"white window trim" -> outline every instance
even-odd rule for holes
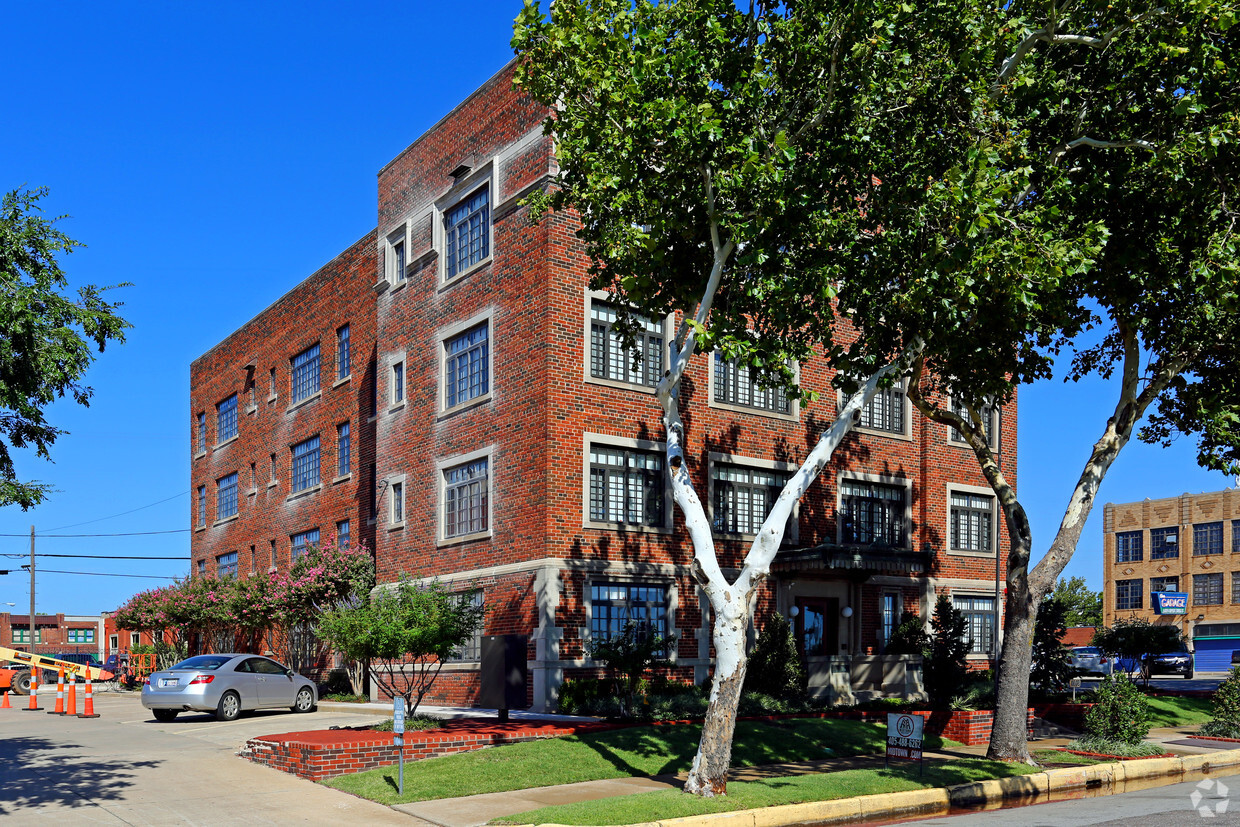
[[[352,377],[353,371],[352,334],[351,322],[347,322],[336,327],[336,342],[335,365],[337,377],[333,382],[332,387],[338,387],[350,381]],[[340,366],[340,331],[349,328],[350,356],[349,373],[343,376],[339,376]]]
[[[901,433],[866,427],[858,424],[854,424],[850,430],[857,433],[908,442],[913,441],[912,428],[913,406],[908,396],[907,387],[904,396],[904,411],[903,415],[904,429]],[[841,390],[836,390],[836,397],[837,402],[836,407],[837,412],[841,411],[847,399]],[[859,411],[854,422],[856,423],[860,416]]]
[[[997,553],[999,536],[1000,515],[997,497],[993,489],[983,486],[974,486],[948,482],[945,486],[945,501],[946,507],[944,528],[945,548],[947,553],[956,556],[990,558],[994,558]],[[992,505],[991,534],[991,552],[982,552],[966,550],[959,550],[951,548],[951,496],[953,492],[957,492],[981,495],[990,497]]]
[[[451,188],[434,203],[432,217],[432,245],[437,254],[437,281],[440,290],[447,289],[492,263],[495,253],[494,238],[495,210],[498,194],[497,165],[494,157],[479,164],[477,168],[454,183]],[[446,230],[444,223],[446,213],[484,186],[489,187],[488,202],[488,255],[483,259],[449,278],[446,273]]]
[[[496,482],[496,444],[491,444],[481,449],[436,460],[436,503],[437,547],[449,546],[494,537],[494,516],[497,487]],[[446,471],[485,457],[487,461],[487,530],[453,537],[446,537],[444,520],[446,503]]]
[[[585,383],[651,394],[655,394],[656,388],[637,383],[594,377],[591,373],[591,315],[592,303],[596,300],[615,305],[606,291],[597,291],[586,289],[584,293],[583,318],[583,340],[582,359],[583,379]],[[670,345],[674,337],[674,314],[668,314],[661,325],[664,341],[664,364],[665,368],[670,364],[671,356]]]
[[[674,578],[658,574],[645,575],[626,571],[614,572],[602,571],[590,573],[586,578],[582,597],[585,625],[578,628],[579,638],[585,645],[591,640],[592,598],[592,589],[595,584],[610,583],[630,585],[663,585],[666,589],[667,604],[666,617],[667,634],[677,634],[677,640],[671,645],[666,659],[674,664],[678,658],[678,649],[683,636],[679,634],[676,623],[678,611],[679,599],[678,581]],[[588,652],[583,649],[581,666],[594,666],[601,665],[589,657]]]
[[[902,486],[905,490],[905,505],[904,520],[906,528],[906,543],[901,550],[912,550],[917,547],[913,536],[912,507],[913,479],[847,471],[840,471],[836,476],[835,508],[836,518],[836,544],[843,545],[842,510],[842,482],[846,480]]]
[[[388,231],[381,243],[381,250],[383,254],[383,274],[375,289],[380,290],[388,288],[397,289],[406,283],[410,264],[410,258],[411,240],[410,235],[411,221],[405,220]],[[405,256],[405,273],[398,276],[396,271],[395,248],[399,244],[403,245]]]
[[[708,354],[708,372],[709,378],[707,390],[708,407],[735,413],[745,414],[787,421],[799,421],[800,415],[800,399],[789,399],[789,413],[785,414],[779,412],[721,402],[714,400],[714,389],[716,382],[716,352],[712,351]],[[795,379],[799,384],[800,378],[800,365],[797,361],[792,364]]]
[[[715,485],[714,472],[716,465],[728,465],[795,474],[800,466],[792,463],[714,452],[708,452],[706,511],[712,528],[712,534],[719,539],[744,540],[751,541],[757,534],[734,534],[714,531],[714,493]],[[799,515],[800,501],[794,504],[788,531],[784,535],[784,543],[799,543]],[[762,518],[764,523],[769,513]]]
[[[496,345],[495,307],[489,307],[470,318],[441,329],[436,333],[436,347],[438,367],[438,392],[437,409],[440,417],[447,417],[457,413],[492,401],[495,390],[495,378],[494,364]],[[458,404],[450,408],[446,406],[447,397],[446,386],[446,366],[447,358],[446,345],[448,340],[482,324],[486,324],[488,337],[487,357],[488,391],[479,396]],[[406,386],[409,378],[406,374]]]
[[[387,393],[389,402],[387,410],[391,412],[404,408],[408,396],[409,378],[407,367],[406,352],[402,350],[389,354],[386,359],[387,369],[386,375]],[[398,365],[401,367],[403,380],[402,387],[402,395],[399,400],[395,398],[396,385],[395,380],[395,370]]]
[[[1002,416],[1002,406],[991,403],[990,437],[988,441],[991,450],[997,452],[1002,448],[1001,434]],[[967,441],[962,439],[958,440],[953,437],[954,427],[947,425],[947,443],[950,446],[967,449],[971,448]],[[948,400],[949,410],[955,411],[955,397],[949,396]]]
[[[668,473],[666,454],[666,444],[662,442],[621,437],[588,432],[583,434],[581,487],[582,527],[613,532],[669,534],[673,531],[674,507],[670,477]],[[634,525],[592,521],[589,516],[590,512],[589,493],[590,449],[593,444],[632,449],[659,453],[663,457],[664,471],[663,526]]]
[[[386,523],[389,530],[404,529],[408,517],[407,506],[407,486],[405,473],[387,476],[384,481],[386,492],[384,499],[386,511]],[[398,521],[394,519],[396,511],[395,488],[396,484],[400,486],[400,511],[402,519]]]

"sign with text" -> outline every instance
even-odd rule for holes
[[[886,758],[890,759],[921,760],[924,718],[919,715],[888,713]]]
[[[405,731],[405,716],[406,712],[404,698],[395,698],[393,706],[393,730],[394,734],[403,734]]]
[[[1153,592],[1154,603],[1153,607],[1156,615],[1187,615],[1188,594],[1181,592]]]

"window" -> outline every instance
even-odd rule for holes
[[[1151,577],[1149,589],[1151,593],[1160,592],[1176,592],[1179,590],[1178,577],[1174,576],[1169,576],[1165,577]]]
[[[1223,525],[1220,521],[1211,523],[1193,525],[1193,556],[1219,555],[1223,553]]]
[[[489,393],[489,323],[484,323],[444,341],[445,409],[450,409]]]
[[[663,457],[660,453],[601,445],[591,445],[589,452],[589,520],[594,522],[664,527],[664,484]]]
[[[1178,558],[1179,554],[1178,547],[1178,527],[1167,527],[1165,528],[1155,528],[1150,530],[1151,544],[1150,560],[1173,558]]]
[[[391,364],[390,385],[391,404],[395,406],[404,402],[405,387],[404,376],[404,363],[402,361]]]
[[[343,379],[351,375],[351,358],[350,327],[347,323],[337,330],[337,380]]]
[[[1240,572],[1232,572],[1232,587],[1231,602],[1234,604],[1240,603]]]
[[[344,520],[336,523],[337,535],[337,544],[338,548],[348,548],[351,544],[351,524],[349,520]]]
[[[237,395],[233,394],[217,405],[217,444],[225,442],[237,436]]]
[[[29,628],[12,628],[13,644],[30,644],[30,635]],[[35,633],[35,643],[39,644],[43,642],[43,630],[36,628]]]
[[[205,575],[206,571],[206,563],[205,559],[201,559],[197,561],[197,574],[201,576]]]
[[[203,527],[206,525],[207,519],[206,485],[198,487],[196,493],[197,500],[198,526]]]
[[[462,537],[487,531],[489,526],[489,497],[488,458],[484,457],[453,467],[444,469],[444,507],[443,534],[445,538]]]
[[[197,414],[197,436],[196,453],[201,454],[206,452],[207,436],[206,414],[202,412]]]
[[[756,535],[790,476],[787,472],[756,469],[733,465],[715,464],[712,468],[713,494],[713,527],[716,532],[747,535]]]
[[[116,651],[119,647],[119,634],[115,634],[109,636],[108,646],[110,651]]]
[[[993,405],[986,403],[977,409],[977,413],[983,424],[983,433],[992,449],[996,446],[996,430],[998,415],[998,411]],[[963,418],[966,422],[970,421],[970,416],[963,400],[952,398],[952,409],[954,413]],[[950,440],[959,443],[966,443],[965,437],[955,428],[950,428]]]
[[[1208,574],[1193,574],[1193,604],[1198,606],[1211,605],[1221,605],[1223,601],[1223,574],[1221,572]]]
[[[905,434],[905,409],[906,405],[905,388],[905,381],[902,377],[889,388],[879,388],[874,396],[861,411],[857,426],[863,428],[899,434]]]
[[[954,607],[964,615],[966,627],[966,636],[969,654],[987,654],[992,651],[995,631],[995,597],[953,596]]]
[[[950,494],[950,545],[952,550],[990,554],[993,550],[994,498],[990,496],[953,490]]]
[[[238,475],[234,472],[217,480],[217,520],[222,520],[236,515],[238,511]]]
[[[1232,520],[1232,553],[1240,553],[1240,520]]]
[[[257,574],[258,570],[258,560],[255,545],[251,544],[249,548],[251,564],[250,570],[252,574]]]
[[[842,542],[846,544],[867,545],[890,547],[904,547],[906,542],[906,494],[904,486],[850,479],[842,479],[840,483],[840,509],[839,514]]]
[[[1116,582],[1116,610],[1134,610],[1143,608],[1143,594],[1142,587],[1143,583],[1141,579],[1123,580]]]
[[[590,622],[591,640],[608,639],[620,633],[627,622],[632,621],[649,631],[661,636],[666,636],[668,629],[668,605],[667,592],[664,586],[646,583],[596,583],[591,586]]]
[[[87,644],[94,643],[96,631],[95,629],[67,629],[67,642],[71,644]]]
[[[391,256],[390,268],[388,273],[390,281],[395,285],[405,281],[407,274],[406,249],[404,239],[389,241],[389,249]]]
[[[462,644],[461,648],[455,651],[449,660],[455,662],[479,661],[481,657],[481,644],[483,632],[482,624],[478,625],[469,639]],[[457,594],[456,598],[462,603],[479,608],[483,607],[483,590],[473,590],[473,591]]]
[[[276,453],[271,453],[269,459],[270,472],[269,479],[269,485],[276,483],[278,479],[277,468],[277,462]]]
[[[131,633],[130,638],[130,646],[140,646],[140,633]]]
[[[655,387],[664,372],[664,333],[662,325],[636,314],[629,315],[636,329],[633,349],[626,349],[614,327],[620,317],[615,307],[593,298],[590,308],[590,374],[591,378]]]
[[[273,366],[269,371],[269,395],[271,399],[275,399],[277,395],[277,385],[276,370]]]
[[[216,557],[217,572],[217,576],[222,577],[237,575],[238,569],[238,553],[234,551],[223,554]]]
[[[351,474],[351,445],[350,422],[344,422],[337,425],[337,475],[342,477]]]
[[[269,540],[270,566],[273,570],[277,564],[277,553],[276,540],[274,539]]]
[[[1116,563],[1139,562],[1143,560],[1143,533],[1139,531],[1132,531],[1128,532],[1121,532],[1116,534]]]
[[[451,279],[489,257],[490,228],[489,223],[489,191],[487,187],[483,187],[447,211],[445,215],[446,245],[446,278]]]
[[[370,496],[370,507],[369,518],[372,522],[376,519],[378,504],[378,493],[377,484],[376,465],[372,462],[368,467],[368,476]]]
[[[317,343],[293,357],[292,362],[292,403],[297,403],[319,392],[320,388],[320,374],[319,365],[320,347]]]
[[[394,525],[403,524],[404,520],[404,507],[403,482],[392,482],[389,486],[389,507],[390,523]]]
[[[292,447],[292,491],[295,493],[320,484],[320,437],[316,435]]]
[[[369,395],[370,409],[369,414],[371,419],[376,418],[378,411],[378,389],[377,360],[373,359],[369,362],[368,372],[371,380],[369,384]]]
[[[738,406],[782,414],[789,414],[791,409],[789,401],[782,389],[763,387],[754,380],[750,366],[739,366],[732,362],[724,361],[722,354],[716,352],[714,360],[714,401],[718,403]]]
[[[319,543],[320,533],[318,527],[299,533],[290,536],[291,546],[291,559],[295,561]]]
[[[884,648],[890,640],[898,624],[898,595],[891,593],[884,593],[881,597],[880,613],[881,627],[880,631],[882,644]]]

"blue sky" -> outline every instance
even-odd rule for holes
[[[109,348],[87,375],[96,393],[88,410],[63,402],[50,411],[51,421],[71,432],[56,443],[51,464],[18,454],[19,474],[50,483],[57,490],[44,505],[25,513],[14,507],[0,511],[0,555],[28,554],[30,525],[47,534],[131,535],[38,539],[38,553],[188,558],[190,520],[188,370],[190,362],[370,229],[375,221],[375,173],[511,57],[508,44],[519,1],[453,3],[271,3],[167,4],[7,3],[0,67],[8,80],[0,111],[0,187],[48,186],[47,213],[71,215],[60,229],[88,245],[61,262],[74,283],[133,284],[114,293],[132,327],[125,345]],[[1113,389],[1097,381],[1070,387],[1055,381],[1023,390],[1020,402],[1019,484],[1021,496],[1033,519],[1038,557],[1054,535],[1072,484],[1113,403]],[[91,614],[116,607],[134,592],[168,580],[60,574],[52,570],[170,577],[187,572],[186,561],[38,558],[37,611]],[[1196,468],[1191,444],[1184,442],[1168,450],[1130,444],[1104,483],[1099,500],[1119,502],[1220,489],[1235,481]],[[24,614],[29,604],[29,583],[18,559],[0,556],[0,606]],[[1101,509],[1089,523],[1069,572],[1100,586]]]

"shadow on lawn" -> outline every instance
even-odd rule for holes
[[[83,806],[93,802],[117,801],[121,798],[123,790],[134,783],[135,770],[157,766],[160,761],[108,760],[80,755],[58,741],[32,737],[0,738],[0,817],[15,814],[20,811],[50,806]]]

